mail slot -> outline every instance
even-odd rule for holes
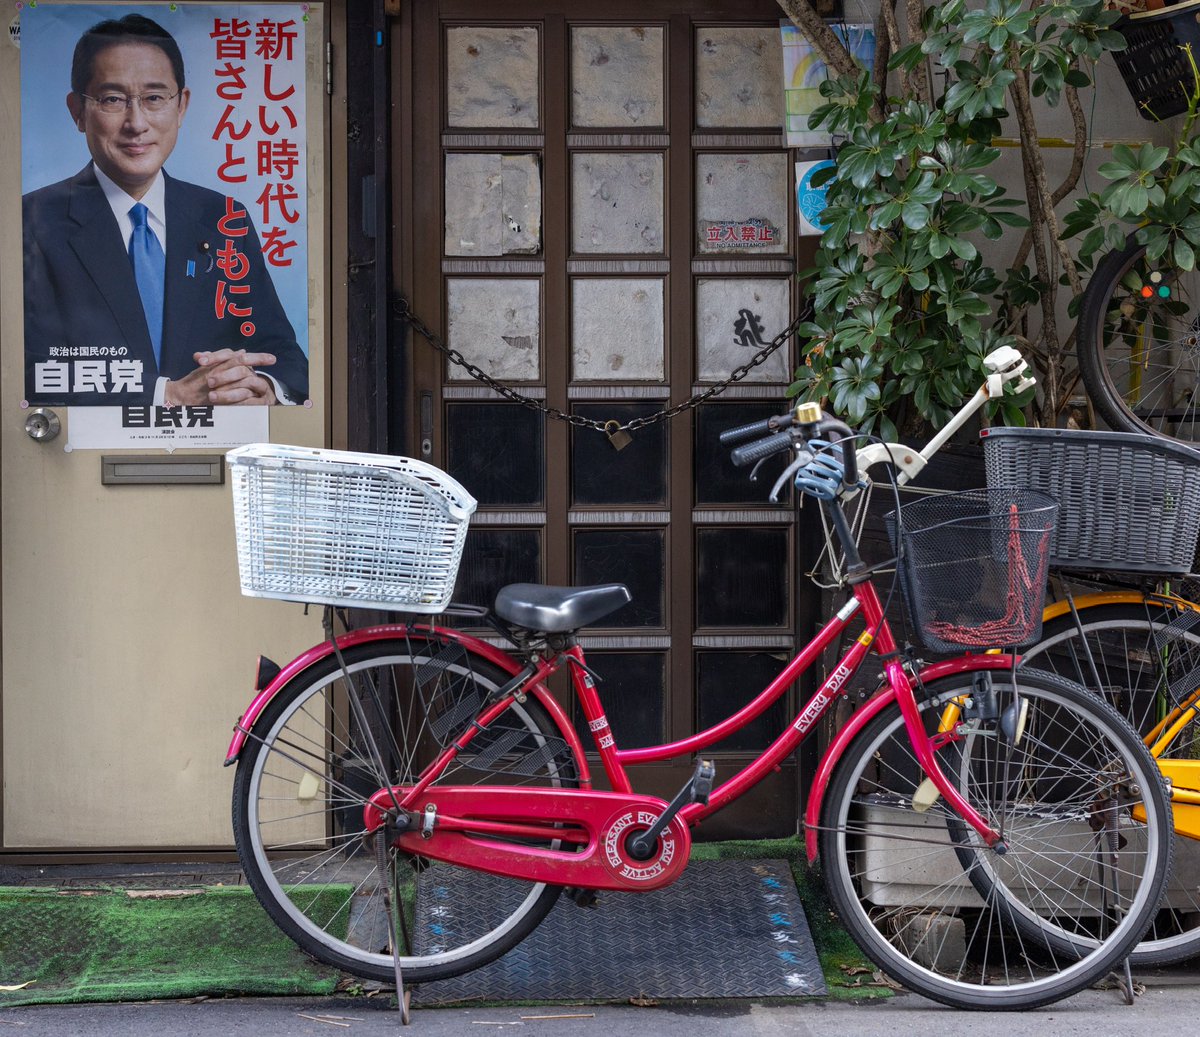
[[[117,455],[101,456],[103,485],[162,485],[205,484],[220,485],[224,483],[224,456],[220,454],[188,455]]]

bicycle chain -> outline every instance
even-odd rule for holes
[[[406,298],[398,295],[393,304],[395,316],[413,328],[452,363],[466,371],[472,378],[486,385],[505,399],[575,426],[593,428],[613,438],[618,433],[628,433],[671,418],[718,395],[737,382],[742,380],[756,367],[761,365],[789,339],[801,323],[812,317],[812,304],[810,299],[792,322],[748,361],[736,368],[726,380],[690,397],[686,400],[647,416],[635,418],[623,424],[614,420],[605,422],[562,411],[498,381],[464,357],[461,352],[451,347],[412,311]]]

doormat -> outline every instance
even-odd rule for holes
[[[0,1007],[24,1004],[131,1001],[201,996],[325,994],[334,993],[338,972],[313,963],[268,917],[248,887],[224,887],[165,891],[0,888],[0,988]],[[349,898],[350,886],[331,886],[321,891],[312,909],[332,917]]]
[[[824,995],[828,992],[788,861],[763,859],[692,861],[675,884],[649,893],[600,893],[596,909],[581,908],[564,894],[541,925],[503,958],[465,975],[413,987],[412,1003],[425,1006],[476,1001],[623,1001],[631,998],[676,999],[799,997]],[[416,941],[436,941],[436,930],[448,924],[447,911],[465,910],[489,896],[489,876],[468,872],[466,882],[456,886],[449,904],[443,891],[436,903],[417,902]]]

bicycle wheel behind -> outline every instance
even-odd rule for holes
[[[941,766],[969,801],[1002,836],[1007,852],[990,849],[935,795],[917,763],[898,704],[893,703],[870,722],[846,750],[825,792],[820,849],[826,886],[842,921],[867,955],[900,983],[941,1003],[968,1009],[1027,1009],[1051,1003],[1083,989],[1119,965],[1152,921],[1167,878],[1173,846],[1170,807],[1152,758],[1124,718],[1083,688],[1053,675],[1021,670],[1016,678],[996,672],[984,696],[970,673],[930,683],[919,706],[926,733],[946,736],[937,752]]]
[[[1098,262],[1081,301],[1077,332],[1077,356],[1087,391],[1096,408],[1113,430],[1150,433],[1189,443],[1200,442],[1200,271],[1179,269],[1165,256],[1156,262],[1146,259],[1146,249],[1131,236],[1124,248],[1107,254]]]
[[[401,963],[411,983],[446,978],[485,965],[516,945],[544,919],[560,892],[559,887],[487,876],[388,848],[380,869],[373,840],[365,839],[364,805],[380,789],[412,783],[425,766],[471,722],[491,692],[505,684],[509,675],[454,641],[409,627],[405,634],[359,644],[344,651],[344,660],[371,729],[367,738],[352,717],[354,713],[341,663],[333,655],[297,674],[279,692],[256,723],[239,760],[233,793],[233,820],[237,850],[250,885],[273,920],[312,957],[354,974],[390,983],[394,978],[385,890],[399,907]],[[460,753],[438,781],[552,787],[575,786],[579,772],[573,752],[543,707],[531,696],[505,710]]]
[[[1185,769],[1200,769],[1200,611],[1167,597],[1150,597],[1139,603],[1080,604],[1078,626],[1069,612],[1046,622],[1041,641],[1023,653],[1023,664],[1061,675],[1097,691],[1126,718],[1160,758],[1169,774],[1175,760]],[[1200,955],[1200,889],[1185,880],[1200,864],[1200,822],[1192,824],[1183,811],[1200,811],[1200,807],[1183,807],[1176,811],[1176,868],[1189,864],[1184,873],[1176,875],[1150,928],[1133,953],[1134,964],[1155,965],[1178,962]]]

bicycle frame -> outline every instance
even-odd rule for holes
[[[904,668],[873,584],[864,581],[853,587],[853,596],[754,700],[719,724],[677,742],[630,750],[618,748],[578,645],[541,664],[520,688],[489,706],[477,719],[482,725],[511,705],[513,696],[533,695],[548,711],[585,771],[578,776],[578,788],[532,789],[485,786],[436,786],[436,822],[398,833],[395,844],[409,852],[483,871],[590,889],[650,890],[673,882],[686,863],[691,828],[751,789],[792,752],[814,728],[871,650],[883,658],[884,681],[868,703],[857,711],[823,754],[806,808],[806,853],[816,860],[816,835],[825,788],[841,754],[864,724],[895,700],[899,703],[919,762],[949,806],[992,847],[1001,837],[962,797],[937,764],[934,750],[958,736],[952,732],[927,735],[918,714],[913,684]],[[636,794],[626,768],[698,753],[741,729],[777,701],[848,627],[857,614],[865,627],[830,674],[777,738],[754,760],[712,791],[707,803],[685,804],[660,839],[660,853],[641,867],[615,848],[620,833],[631,826],[647,827],[668,808],[664,800]],[[416,785],[379,789],[363,814],[369,831],[384,827],[394,806],[417,818],[430,808],[424,800],[429,787],[470,743],[478,728],[470,726],[426,768]],[[549,674],[567,665],[611,791],[594,791],[582,747],[573,726],[546,686]],[[225,763],[235,762],[259,715],[283,685],[336,650],[326,641],[293,661],[256,697],[236,727]],[[966,655],[924,669],[922,679],[1012,667],[1010,655]],[[451,629],[425,628],[480,654],[514,676],[521,670],[517,661],[500,649]],[[409,626],[378,626],[339,636],[338,652],[369,641],[404,637]],[[554,848],[519,844],[522,838],[554,843]]]

